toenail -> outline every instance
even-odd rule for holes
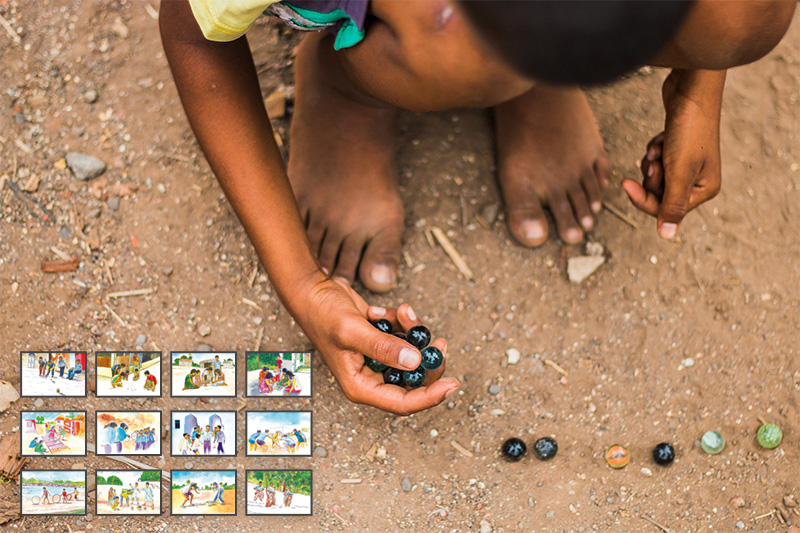
[[[575,228],[567,230],[565,235],[568,242],[572,243],[576,242],[581,239],[581,231]]]
[[[394,273],[393,269],[388,266],[384,265],[375,265],[370,272],[370,276],[374,282],[381,284],[388,284],[393,283],[394,279]]]
[[[417,317],[413,309],[409,306],[407,310],[407,314],[410,320],[415,321],[417,320]]]
[[[584,228],[588,229],[592,226],[593,222],[592,218],[587,216],[582,219],[582,224]]]
[[[673,223],[663,223],[659,230],[659,234],[662,238],[666,239],[670,239],[674,238],[677,232],[677,225]]]
[[[533,220],[525,220],[521,225],[522,232],[526,239],[537,240],[543,238],[545,235],[544,229],[541,223],[537,221]]]
[[[327,277],[329,275],[329,271],[326,267],[322,266],[321,269]]]
[[[600,202],[593,202],[591,205],[592,210],[595,212],[600,212],[602,206]]]
[[[653,177],[653,175],[655,171],[655,167],[654,165],[650,165],[647,172],[648,177]]]
[[[348,285],[351,285],[351,281],[346,278],[341,276],[335,276],[331,279],[343,282]]]

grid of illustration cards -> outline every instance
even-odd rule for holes
[[[209,398],[235,398],[239,394],[248,398],[311,398],[311,352],[247,352],[244,358],[246,382],[240,388],[236,381],[241,359],[236,352],[171,352],[166,362],[159,351],[120,352],[96,352],[90,362],[86,352],[21,352],[21,396],[47,398],[36,403],[41,410],[20,412],[21,455],[29,457],[110,456],[119,468],[86,470],[24,469],[21,476],[21,514],[26,515],[82,515],[87,513],[87,499],[94,499],[96,515],[160,515],[168,500],[171,515],[235,515],[239,507],[237,500],[244,497],[247,515],[312,515],[312,473],[310,469],[285,470],[213,469],[215,462],[228,467],[242,447],[246,456],[267,457],[298,457],[297,463],[308,462],[311,455],[312,411],[270,410],[218,410],[209,408]],[[147,398],[162,397],[162,364],[169,364],[169,391],[172,398],[186,398],[184,410],[147,410]],[[106,398],[92,414],[83,409],[90,367],[94,365],[94,390],[97,398]],[[168,471],[149,467],[164,454],[179,458],[185,469]],[[123,403],[122,398],[136,398],[141,410],[114,410],[115,403]],[[95,443],[87,442],[87,432],[94,427]],[[268,402],[249,401],[250,406],[271,406]],[[237,432],[237,424],[244,423],[245,432]],[[94,475],[94,483],[86,483],[89,475]]]

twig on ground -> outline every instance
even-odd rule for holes
[[[450,443],[452,447],[458,451],[458,452],[467,457],[473,457],[473,454],[467,449],[458,443],[458,442],[451,440]]]
[[[113,299],[138,296],[143,296],[151,294],[154,292],[154,288],[145,288],[143,289],[137,289],[122,291],[113,292],[108,294],[107,297]]]
[[[127,322],[118,315],[107,303],[103,303],[103,304],[106,309],[124,328],[128,328],[128,326]]]
[[[657,522],[653,519],[648,516],[641,514],[643,515],[639,515],[640,517],[641,518],[649,522],[657,527],[662,531],[665,533],[672,533],[670,529],[667,527]]]
[[[261,329],[260,327],[258,334],[254,348],[255,351],[259,351],[265,330],[263,326]]]
[[[51,246],[50,249],[53,253],[61,259],[66,261],[70,261],[75,259],[71,256],[54,246]]]
[[[14,42],[14,43],[19,44],[21,43],[21,39],[17,33],[8,21],[0,14],[0,24],[5,30]]]
[[[436,240],[460,272],[469,280],[474,280],[474,277],[473,273],[444,232],[439,227],[432,227],[431,231]]]
[[[253,286],[258,273],[259,264],[256,262],[252,271],[248,279],[248,287],[252,288]]]
[[[613,204],[607,201],[603,201],[602,204],[606,209],[625,223],[632,227],[634,229],[638,229],[638,224],[621,210]]]
[[[243,297],[242,302],[246,305],[251,307],[257,310],[262,311],[262,308],[255,302],[247,298]]]
[[[79,259],[68,257],[68,259],[51,261],[42,261],[40,265],[40,270],[44,273],[56,273],[76,271],[80,263]]]
[[[545,358],[544,361],[545,364],[551,367],[558,372],[564,376],[568,375],[567,371],[557,364],[549,359]]]

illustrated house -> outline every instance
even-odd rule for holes
[[[71,417],[62,414],[55,418],[55,423],[60,426],[63,426],[65,433],[72,435],[82,435],[85,430],[85,422],[83,414],[75,414]]]

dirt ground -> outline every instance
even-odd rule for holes
[[[646,70],[589,95],[614,166],[614,182],[604,197],[635,221],[637,230],[605,210],[590,238],[606,248],[610,259],[584,284],[571,284],[565,276],[566,259],[583,251],[552,240],[535,251],[514,244],[501,217],[487,231],[474,218],[483,206],[498,201],[488,116],[475,110],[403,115],[399,140],[401,185],[408,223],[400,287],[370,302],[389,305],[409,300],[435,333],[450,340],[448,373],[462,380],[461,392],[448,404],[405,419],[348,403],[319,359],[313,367],[313,399],[243,399],[244,365],[239,365],[240,398],[187,398],[69,399],[71,408],[110,409],[314,409],[314,458],[271,459],[269,468],[314,468],[314,517],[270,517],[270,528],[339,531],[658,531],[655,522],[672,531],[724,530],[785,531],[776,507],[791,520],[800,518],[782,499],[798,492],[800,461],[798,334],[800,327],[800,105],[800,25],[797,20],[781,45],[760,63],[729,72],[722,123],[723,189],[719,197],[689,216],[676,243],[659,240],[652,220],[634,211],[618,185],[623,176],[639,176],[636,164],[663,118],[659,86],[666,72]],[[31,189],[30,196],[54,214],[56,224],[44,224],[41,209],[18,198],[7,183],[0,195],[0,377],[19,387],[19,350],[131,350],[143,334],[147,350],[303,350],[309,343],[276,299],[262,270],[252,280],[256,256],[198,149],[183,114],[159,43],[153,0],[0,0],[0,14],[21,32],[19,45],[0,27],[0,173]],[[88,516],[29,518],[4,525],[7,530],[195,531],[254,530],[264,518],[243,516],[196,519],[180,517],[94,517],[93,470],[122,467],[111,458],[31,458],[30,468],[89,468]],[[292,85],[292,52],[299,35],[262,19],[250,33],[265,97],[280,85]],[[518,435],[529,444],[544,434],[556,437],[561,451],[547,464],[529,456],[519,463],[505,463],[497,451],[505,438]],[[245,469],[265,466],[240,446],[237,458],[141,458],[155,468],[238,468],[241,484]],[[87,184],[60,168],[59,160],[72,150],[92,154],[109,163],[105,176]],[[461,277],[440,249],[428,246],[425,229],[443,227],[476,275],[472,283]],[[55,408],[49,400],[23,399],[0,415],[0,438],[19,430],[19,409]],[[753,439],[761,417],[784,428],[784,444],[772,451],[761,450]],[[629,467],[615,472],[603,462],[603,451],[616,442],[627,446],[632,457]],[[696,441],[710,428],[723,432],[728,442],[721,456],[703,454]],[[674,443],[679,457],[669,469],[654,465],[649,452],[660,440]],[[72,255],[82,262],[75,273],[41,273],[39,262]],[[18,484],[0,485],[0,499],[18,505]],[[109,292],[152,288],[148,295],[110,299]],[[510,347],[523,353],[517,366],[504,363]],[[288,119],[274,121],[285,144]],[[564,380],[545,358],[567,371]]]

